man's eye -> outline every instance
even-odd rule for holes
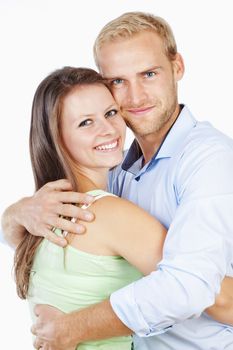
[[[123,79],[115,79],[111,81],[111,84],[114,85],[118,85],[123,83]]]
[[[91,119],[87,119],[83,121],[79,124],[79,127],[82,127],[90,125],[92,122],[92,120]]]
[[[106,118],[111,117],[112,117],[116,115],[118,112],[116,109],[112,109],[108,111],[105,115],[105,117],[108,117]]]
[[[145,76],[150,78],[151,77],[157,76],[156,75],[156,73],[152,71],[148,71],[150,72],[146,72],[145,75]]]

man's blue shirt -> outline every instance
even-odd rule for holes
[[[165,241],[162,260],[151,274],[112,294],[110,299],[114,310],[120,319],[137,334],[135,341],[135,349],[182,350],[192,350],[197,349],[210,350],[233,349],[233,328],[215,321],[202,311],[213,304],[217,293],[219,293],[221,281],[225,275],[233,275],[232,267],[233,259],[233,141],[206,122],[199,122],[193,118],[187,107],[184,106],[178,118],[170,130],[160,148],[149,163],[142,167],[143,158],[138,143],[134,141],[122,165],[110,173],[109,190],[117,195],[128,199],[137,204],[156,217],[167,227],[168,233]]]

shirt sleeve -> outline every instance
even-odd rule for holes
[[[162,333],[174,325],[187,319],[197,317],[209,306],[214,304],[215,296],[220,290],[221,282],[225,275],[230,273],[231,269],[233,245],[232,223],[233,211],[233,152],[231,150],[222,152],[213,152],[197,157],[188,160],[184,157],[179,165],[179,169],[174,186],[177,193],[178,206],[170,227],[165,241],[162,261],[158,264],[157,269],[149,275],[113,293],[110,299],[111,304],[118,317],[139,336],[150,336]]]

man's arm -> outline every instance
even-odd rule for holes
[[[220,322],[228,324],[233,325],[233,278],[231,277],[225,277],[221,285],[221,292],[217,297],[214,305],[210,307],[205,310],[210,316],[219,322]]]
[[[51,350],[73,349],[80,343],[89,340],[96,340],[132,334],[133,332],[121,322],[114,312],[109,301],[109,299],[102,302],[81,310],[66,314],[55,308],[47,305],[37,305],[35,308],[35,313],[37,317],[37,322],[32,327],[32,333],[37,336],[33,345],[37,349],[43,345],[50,346]],[[205,310],[211,316],[220,322],[233,324],[233,297],[230,293],[233,288],[233,278],[225,278],[222,283],[221,294],[217,297],[215,305]]]
[[[52,227],[58,227],[69,232],[76,233],[82,233],[86,230],[82,225],[67,220],[62,217],[74,217],[85,221],[89,221],[93,220],[93,213],[81,209],[77,206],[72,204],[85,203],[90,203],[94,200],[92,197],[85,194],[73,192],[70,183],[66,180],[56,180],[45,185],[32,196],[24,198],[13,204],[4,211],[2,218],[2,225],[4,237],[8,244],[15,247],[20,243],[27,231],[33,235],[47,238],[52,242],[61,246],[65,246],[67,243],[65,239],[57,236],[52,231]]]
[[[24,200],[24,198],[19,201],[13,204],[6,209],[2,216],[2,228],[4,236],[4,237],[7,242],[11,247],[16,248],[24,237],[26,233],[26,231],[25,227],[21,225],[18,221],[18,217],[20,216],[21,208],[23,207],[23,203],[26,198]]]
[[[46,305],[37,305],[35,308],[35,312],[37,316],[37,322],[32,328],[32,333],[37,336],[34,342],[34,346],[37,350],[41,345],[48,346],[50,350],[56,350],[71,349],[75,348],[78,344],[87,340],[96,340],[114,337],[115,336],[129,335],[133,332],[122,323],[113,311],[110,302],[107,300],[100,303],[81,310],[66,314],[63,313],[57,309]]]
[[[189,318],[197,318],[207,308],[214,304],[216,296],[219,292],[223,277],[230,271],[232,252],[232,221],[233,187],[232,179],[233,169],[233,153],[224,151],[218,152],[210,147],[200,158],[196,153],[187,155],[188,159],[182,158],[183,164],[178,164],[178,170],[176,188],[179,194],[179,203],[165,241],[162,261],[158,265],[158,270],[131,285],[113,293],[111,297],[111,305],[120,319],[139,336],[156,335]]]

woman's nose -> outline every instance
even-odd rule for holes
[[[115,134],[116,130],[114,126],[112,124],[109,119],[104,117],[104,119],[103,117],[99,123],[99,129],[101,134],[104,135],[111,134]]]

